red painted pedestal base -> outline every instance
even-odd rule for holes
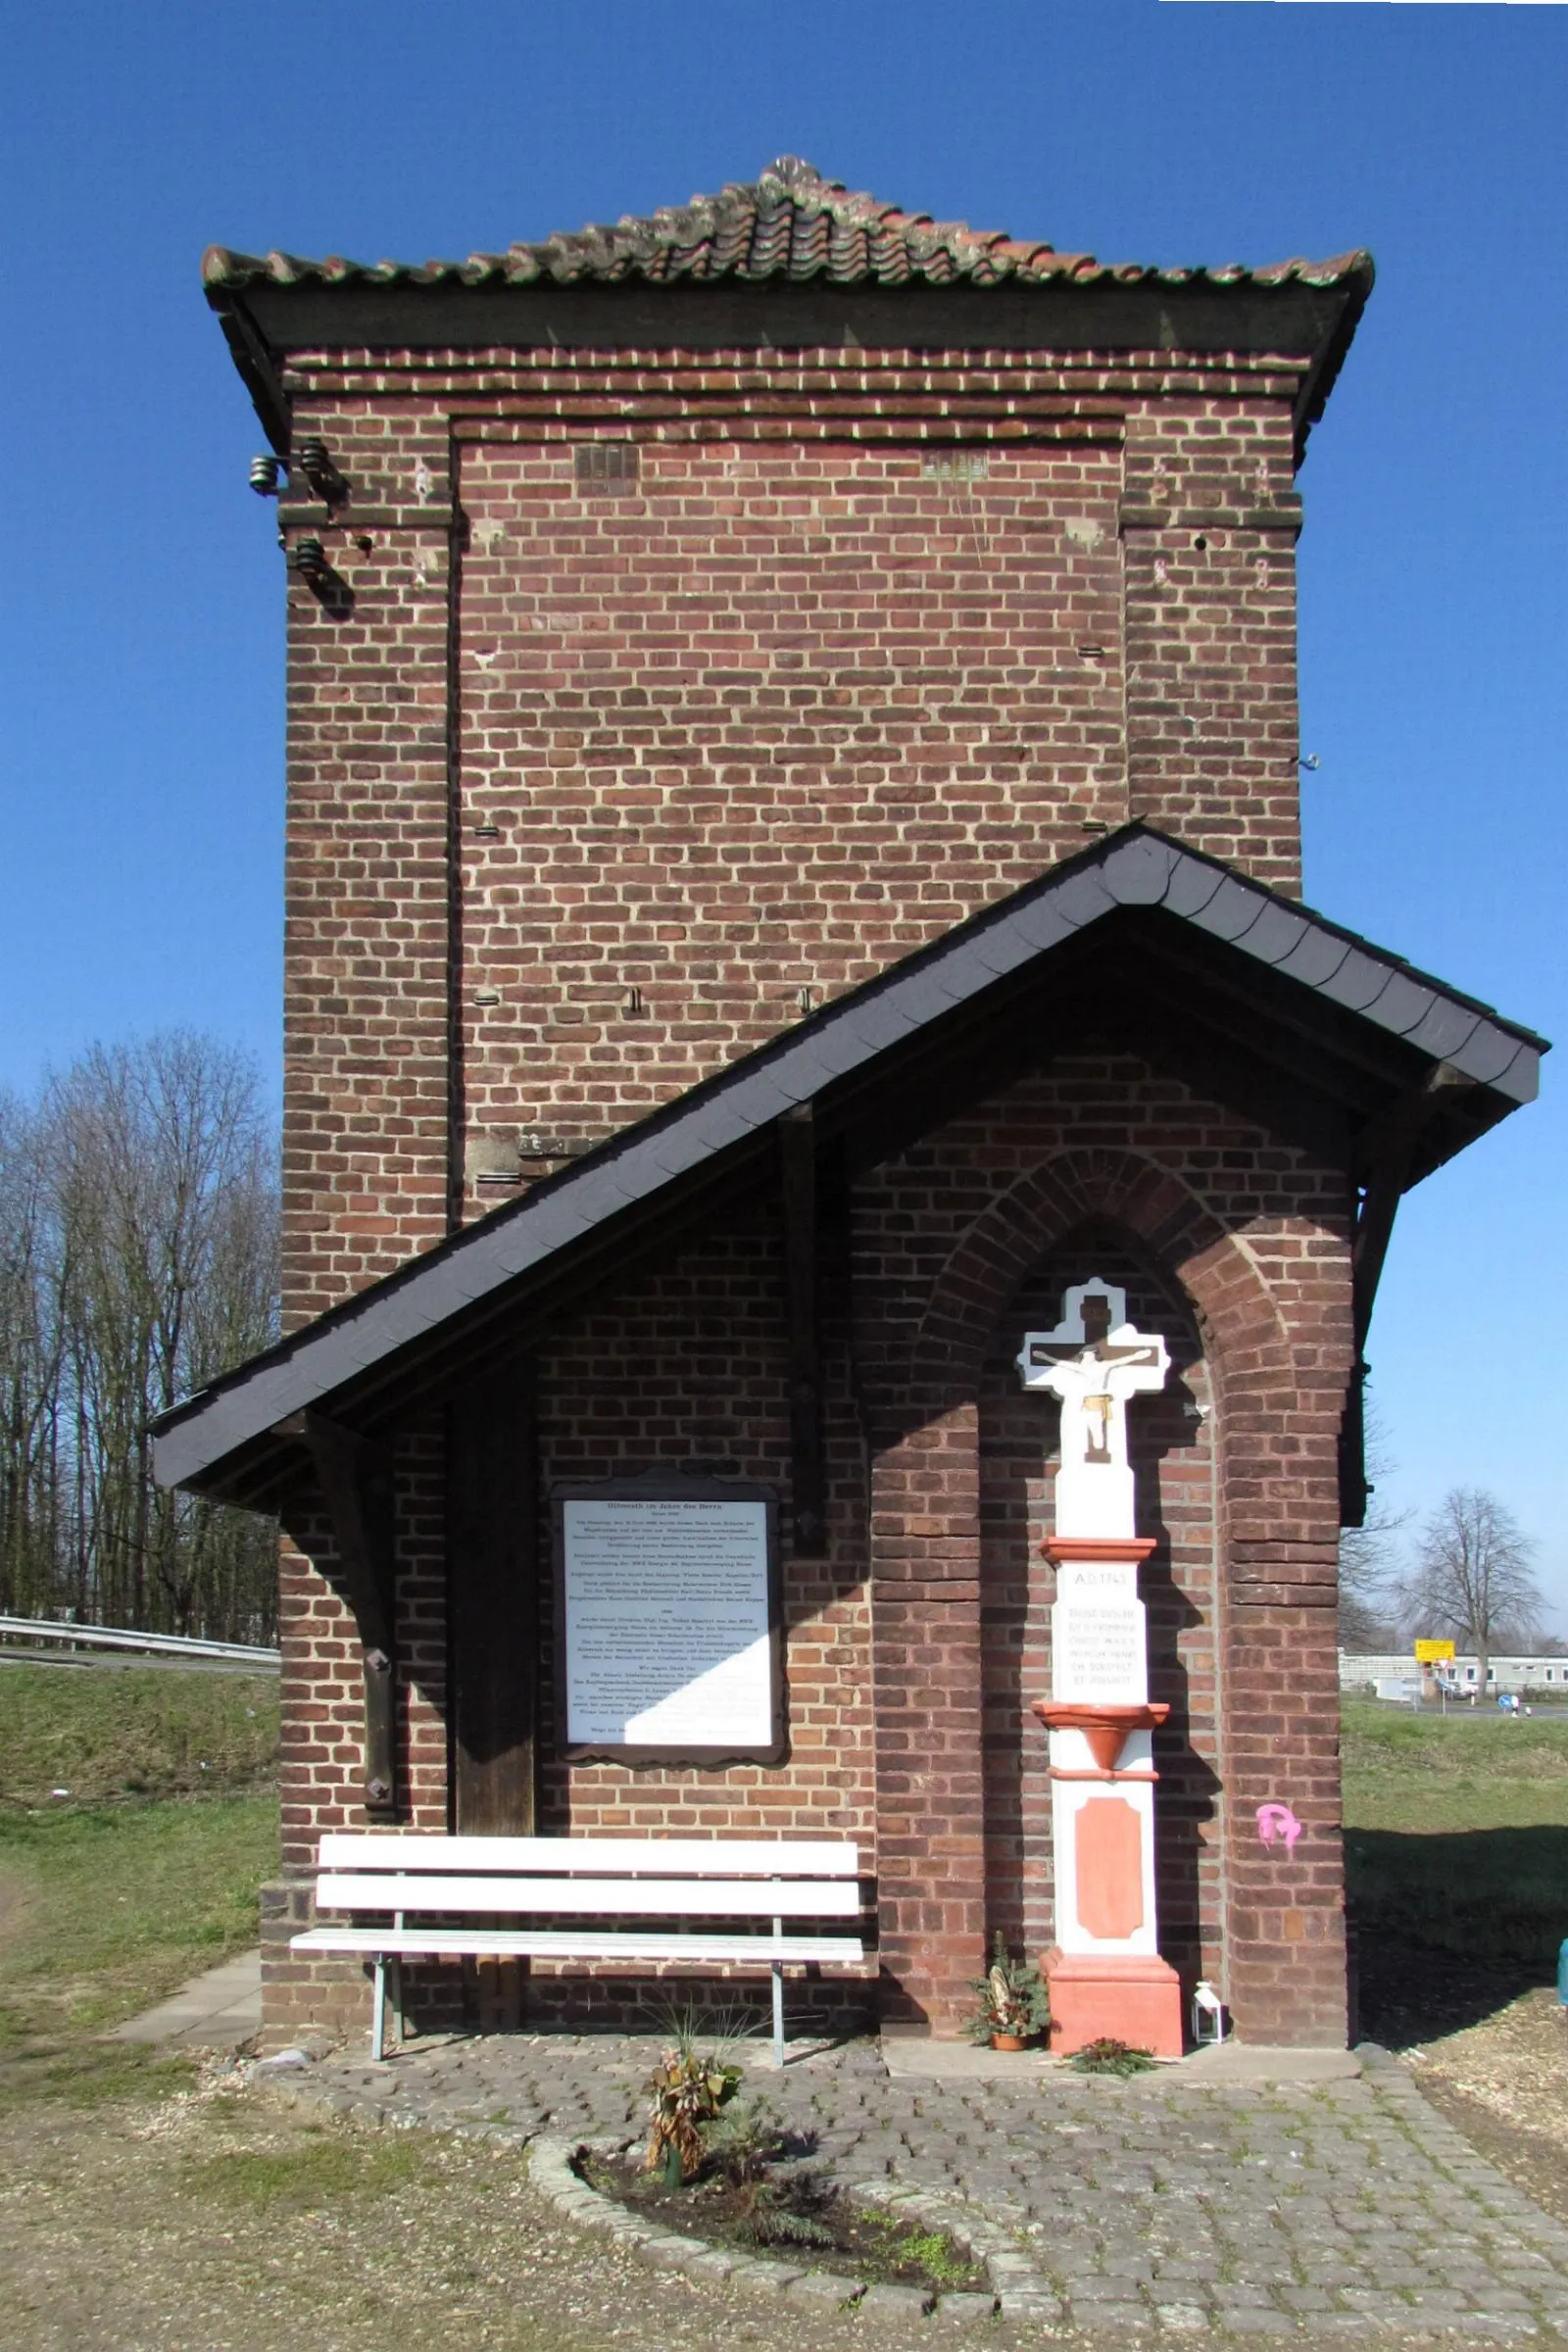
[[[1158,1957],[1118,1959],[1067,1954],[1053,1946],[1041,1963],[1049,1992],[1051,2012],[1050,2048],[1054,2054],[1069,2055],[1101,2038],[1113,2038],[1160,2057],[1180,2058],[1184,2049],[1181,1984],[1177,1973]]]

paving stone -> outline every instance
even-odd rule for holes
[[[641,2258],[658,2268],[689,2272],[706,2251],[699,2241],[670,2237],[645,2240],[640,2250]]]
[[[1012,2304],[1027,2295],[1059,2319],[1059,2285],[1094,2328],[1147,2326],[1151,2310],[1216,2310],[1248,2333],[1299,2324],[1334,2334],[1372,2325],[1514,2335],[1568,2309],[1568,2231],[1536,2209],[1430,2109],[1394,2060],[1355,2081],[1266,2088],[1110,2084],[1045,2077],[966,2082],[959,2097],[887,2076],[874,2045],[855,2042],[833,2051],[806,2051],[763,2085],[781,2120],[827,2171],[935,2217],[994,2258],[993,2278]],[[659,2038],[507,2035],[415,2044],[382,2067],[326,2062],[312,2071],[309,2095],[397,2129],[428,2124],[511,2141],[551,2133],[567,2151],[584,2138],[626,2146],[641,2137],[643,2083],[660,2051]],[[855,2280],[805,2272],[784,2290],[841,2302],[857,2293]],[[574,2219],[622,2233],[570,2175],[557,2179]],[[705,2274],[750,2283],[755,2262],[716,2254]],[[706,2259],[683,2244],[656,2259],[683,2267]]]
[[[801,2297],[815,2302],[822,2302],[838,2307],[849,2301],[858,2300],[860,2284],[853,2278],[820,2271],[807,2271],[792,2280],[787,2290],[791,2298]]]
[[[969,2326],[979,2322],[989,2322],[996,2315],[997,2299],[989,2292],[963,2290],[941,2295],[934,2316],[937,2321],[953,2326]]]
[[[696,2263],[691,2266],[692,2276],[723,2279],[728,2279],[740,2266],[734,2257],[716,2250],[707,2250],[702,2253]]]
[[[875,2317],[907,2319],[922,2317],[932,2308],[935,2299],[930,2292],[907,2285],[878,2282],[868,2287],[857,2306],[860,2313]]]
[[[737,2264],[732,2275],[733,2279],[765,2292],[782,2294],[792,2281],[805,2275],[799,2267],[760,2258],[743,2260]]]
[[[1377,2288],[1347,2288],[1342,2295],[1342,2302],[1361,2315],[1405,2323],[1411,2320],[1410,2306],[1403,2297],[1385,2292]]]

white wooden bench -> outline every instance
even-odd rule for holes
[[[384,2057],[386,1972],[406,1957],[498,1957],[765,1965],[771,1970],[774,2060],[784,2064],[783,1968],[790,1963],[852,1964],[864,1957],[859,1935],[785,1933],[785,1921],[859,1920],[858,1850],[854,1844],[805,1840],[564,1838],[327,1833],[319,1842],[317,1911],[388,1915],[386,1924],[315,1927],[290,1938],[296,1951],[366,1954],[375,1964],[371,2056]],[[581,1924],[502,1928],[489,1924],[497,1915]],[[695,1919],[758,1921],[757,1929],[676,1927]]]

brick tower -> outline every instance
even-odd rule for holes
[[[288,1956],[323,1827],[854,1835],[871,1871],[878,1958],[861,2002],[883,2021],[949,2031],[992,1934],[1049,1941],[1051,1807],[1031,1693],[1049,1688],[1051,1414],[1011,1369],[1021,1332],[1055,1320],[1065,1285],[1103,1277],[1169,1348],[1174,1376],[1134,1428],[1157,1738],[1161,1950],[1184,1979],[1216,1978],[1251,2039],[1331,2042],[1345,2034],[1334,1600],[1337,1526],[1358,1496],[1357,1360],[1398,1194],[1529,1094],[1537,1043],[1299,908],[1295,562],[1298,466],[1371,287],[1368,257],[1208,271],[1118,266],[902,212],[782,158],[755,182],[648,218],[423,269],[208,253],[205,286],[288,479],[278,504],[289,602],[284,1345],[168,1418],[161,1475],[284,1512],[285,1878],[270,1901],[266,1981],[273,2030],[360,2011],[360,1972]],[[789,1733],[783,1760],[696,1770],[576,1757],[563,1739],[552,1647],[551,1484],[692,1465],[766,1484],[783,1508]],[[536,1971],[538,2013],[613,2007],[615,1974]],[[1291,1854],[1257,1839],[1256,1808],[1282,1800],[1306,1826]],[[453,1986],[434,1970],[410,2002],[441,2015]]]

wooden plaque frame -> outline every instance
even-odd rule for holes
[[[557,1751],[569,1760],[614,1762],[632,1766],[690,1766],[709,1770],[741,1763],[778,1768],[788,1754],[782,1585],[776,1490],[754,1482],[689,1474],[650,1474],[636,1477],[554,1482],[550,1489],[554,1593],[554,1647]],[[564,1504],[579,1500],[717,1501],[759,1503],[764,1506],[770,1717],[770,1736],[765,1743],[669,1743],[653,1745],[572,1740],[567,1737],[568,1711]]]

